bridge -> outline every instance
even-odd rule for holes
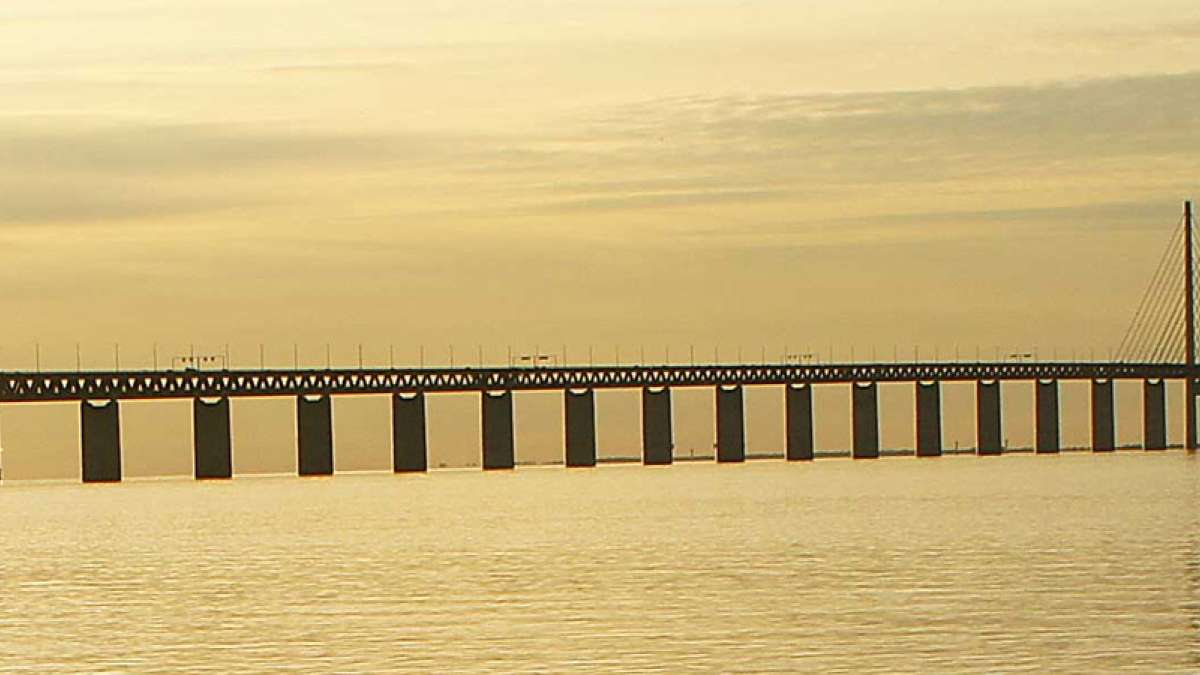
[[[642,395],[642,460],[648,466],[673,462],[673,388],[712,387],[716,406],[716,460],[722,464],[746,461],[743,387],[769,385],[781,387],[785,399],[786,457],[790,462],[814,460],[813,386],[840,385],[851,387],[852,456],[860,460],[880,457],[878,383],[911,383],[915,388],[916,455],[923,458],[942,455],[941,383],[975,382],[977,454],[1003,454],[1001,381],[1033,381],[1035,386],[1035,452],[1044,454],[1060,452],[1059,382],[1091,382],[1091,445],[1095,452],[1115,451],[1115,381],[1130,380],[1143,382],[1143,445],[1148,451],[1167,448],[1166,381],[1185,381],[1185,447],[1190,451],[1197,447],[1194,217],[1188,201],[1180,228],[1167,248],[1118,351],[1111,362],[911,362],[907,363],[585,366],[470,368],[179,370],[0,373],[0,403],[79,401],[82,481],[115,482],[122,480],[120,400],[192,400],[194,471],[196,479],[232,478],[231,397],[295,397],[297,472],[305,476],[334,474],[332,396],[374,394],[391,396],[393,470],[398,473],[427,471],[426,395],[471,392],[480,394],[483,468],[490,470],[515,468],[513,393],[520,391],[563,391],[565,466],[590,467],[597,465],[595,391],[599,389],[638,389]]]

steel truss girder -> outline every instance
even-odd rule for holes
[[[354,369],[306,370],[146,371],[98,372],[22,372],[0,373],[0,402],[70,401],[88,399],[180,399],[200,397],[265,397],[310,394],[381,394],[404,392],[446,393],[497,390],[621,389],[739,385],[828,384],[858,382],[1086,380],[1185,379],[1189,369],[1183,364],[1070,363],[935,363],[795,365],[627,366],[520,368]]]

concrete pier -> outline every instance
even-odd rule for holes
[[[852,383],[852,414],[853,448],[852,454],[855,459],[874,459],[880,457],[877,385],[873,382],[868,384]]]
[[[482,421],[482,465],[485,470],[503,470],[515,468],[515,452],[513,410],[513,395],[511,391],[496,393],[484,391],[481,395]]]
[[[927,383],[917,382],[915,386],[916,414],[916,429],[917,457],[936,457],[943,455],[942,436],[940,382]]]
[[[122,480],[122,469],[119,401],[111,400],[97,405],[85,400],[81,402],[81,457],[82,479],[84,483],[105,482],[118,482]]]
[[[1058,382],[1054,380],[1044,381],[1038,380],[1035,385],[1036,429],[1036,444],[1035,449],[1037,454],[1052,454],[1060,452],[1059,407]]]
[[[995,456],[1003,453],[1002,434],[1002,411],[1001,388],[999,381],[981,381],[976,382],[977,434],[977,454],[987,456]]]
[[[428,463],[425,396],[422,391],[411,394],[396,393],[392,395],[392,413],[393,469],[394,473],[410,473],[427,471]]]
[[[1115,451],[1115,411],[1114,386],[1112,380],[1092,380],[1091,385],[1091,437],[1092,447],[1095,452],[1110,452]]]
[[[595,399],[594,390],[574,391],[566,389],[564,396],[565,465],[569,467],[596,467],[597,459]]]
[[[1166,410],[1166,391],[1165,380],[1145,380],[1143,390],[1143,401],[1144,423],[1143,445],[1146,450],[1165,450],[1167,445]]]
[[[672,402],[670,388],[657,389],[642,388],[642,413],[643,463],[647,465],[667,465],[673,462]]]
[[[325,476],[334,474],[332,404],[332,397],[327,395],[311,398],[301,394],[297,399],[297,435],[298,473],[302,476]]]
[[[715,388],[716,410],[717,462],[722,463],[740,463],[746,460],[744,410],[744,389],[740,386],[729,387],[719,386]]]
[[[786,439],[786,453],[788,461],[810,461],[814,459],[814,448],[812,385],[786,385],[785,390]]]
[[[193,399],[193,435],[194,457],[194,477],[198,480],[229,479],[233,476],[232,457],[230,398],[224,397],[210,402],[200,398]]]

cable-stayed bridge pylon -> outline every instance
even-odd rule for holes
[[[1186,443],[1188,448],[1196,448],[1197,428],[1195,407],[1196,387],[1194,370],[1196,363],[1196,317],[1195,220],[1191,201],[1184,203],[1184,210],[1179,227],[1174,228],[1158,264],[1136,309],[1116,354],[1118,363],[1165,364],[1183,364],[1190,374],[1186,379]]]

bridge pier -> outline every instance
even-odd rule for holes
[[[232,454],[230,401],[229,397],[222,397],[210,403],[201,398],[193,398],[194,477],[198,480],[227,479],[232,478]]]
[[[393,473],[414,473],[427,471],[428,464],[425,393],[420,391],[407,395],[398,392],[392,395],[392,409]]]
[[[937,457],[943,455],[942,436],[940,383],[935,381],[930,383],[916,382],[916,398],[917,457]]]
[[[672,407],[671,390],[667,388],[656,390],[647,387],[642,389],[642,409],[643,463],[647,465],[667,465],[673,463],[673,452]]]
[[[977,454],[984,456],[997,456],[1003,453],[1002,433],[1002,409],[1001,386],[999,381],[985,381],[981,380],[976,382],[977,434]]]
[[[1036,445],[1035,449],[1037,454],[1052,454],[1060,452],[1059,415],[1059,407],[1058,384],[1057,380],[1051,380],[1045,381],[1039,380],[1035,382],[1036,430]]]
[[[301,394],[297,398],[297,435],[298,475],[303,476],[327,476],[334,474],[332,403],[332,398],[329,394],[320,395],[314,398]]]
[[[82,479],[83,483],[110,482],[118,482],[122,480],[121,438],[120,425],[119,401],[114,399],[98,405],[86,400],[81,401],[81,459]]]
[[[787,461],[811,461],[815,457],[814,444],[812,402],[812,385],[785,385],[785,396],[787,447]]]
[[[595,467],[597,462],[595,399],[594,390],[589,389],[579,392],[566,389],[564,396],[565,465],[569,467]]]
[[[740,463],[746,460],[744,413],[744,391],[742,386],[725,387],[717,386],[715,390],[716,404],[717,459],[718,463]]]
[[[1197,448],[1197,420],[1196,399],[1198,390],[1196,381],[1189,375],[1185,380],[1185,450],[1190,453],[1194,453]]]
[[[495,394],[484,390],[481,394],[482,422],[482,462],[484,470],[507,470],[515,468],[515,453],[513,407],[513,391],[506,391]]]
[[[851,384],[852,392],[852,420],[853,442],[852,456],[856,459],[874,459],[880,456],[878,412],[877,384],[873,382],[865,384],[855,382]]]
[[[1092,429],[1091,436],[1092,444],[1094,452],[1110,452],[1115,451],[1115,410],[1114,385],[1112,380],[1091,380],[1091,413]]]
[[[1163,379],[1157,380],[1145,380],[1143,388],[1143,402],[1144,424],[1143,432],[1144,450],[1164,450],[1167,446],[1166,411],[1166,384]]]

